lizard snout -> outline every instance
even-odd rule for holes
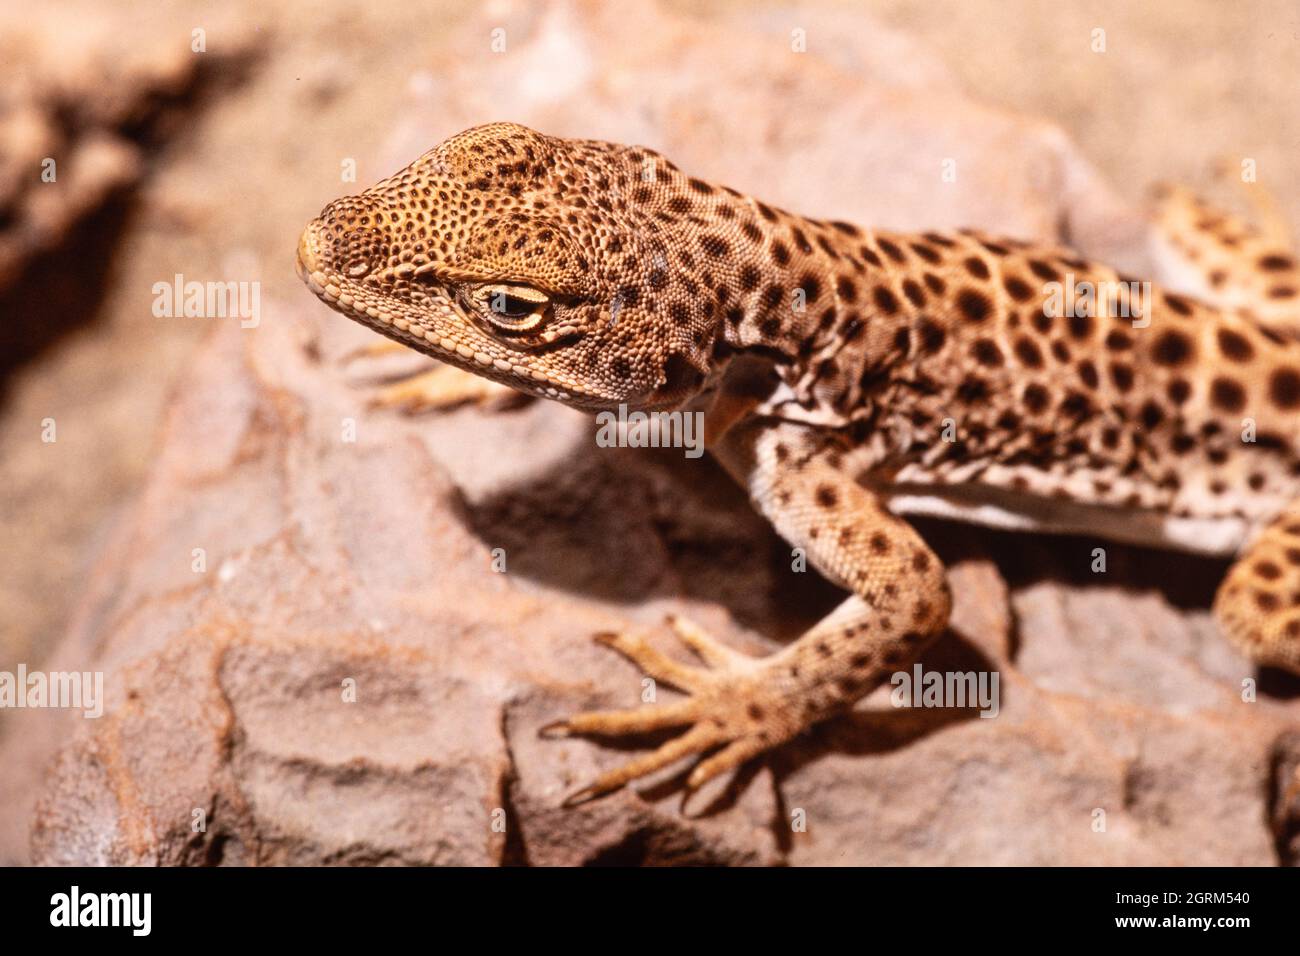
[[[319,220],[313,220],[303,231],[298,242],[296,266],[300,276],[303,278],[320,269],[319,254],[320,250],[319,229]]]

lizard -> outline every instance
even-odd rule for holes
[[[1039,532],[1083,532],[1119,541],[1235,558],[1211,606],[1227,638],[1257,664],[1300,672],[1300,269],[1278,230],[1262,231],[1179,192],[1168,196],[1161,214],[1181,238],[1161,251],[1168,265],[1210,275],[1199,298],[1144,284],[1062,246],[987,235],[979,230],[904,233],[807,218],[688,174],[651,148],[551,137],[513,123],[492,123],[457,134],[377,185],[329,203],[300,236],[295,267],[312,292],[333,309],[399,343],[486,381],[583,410],[683,410],[703,416],[706,447],[779,534],[848,597],[800,638],[767,657],[744,655],[684,618],[668,622],[701,663],[690,667],[627,632],[596,636],[652,676],[686,692],[670,703],[577,714],[542,728],[544,735],[617,737],[678,728],[666,743],[602,774],[567,798],[568,806],[595,798],[688,757],[697,759],[685,782],[686,794],[848,708],[918,656],[946,627],[952,603],[944,566],[907,518],[918,514]],[[1087,308],[1052,305],[1064,284],[1095,291]]]

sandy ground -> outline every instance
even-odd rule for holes
[[[184,43],[194,25],[208,25],[213,47],[239,36],[260,44],[262,52],[240,81],[201,101],[151,160],[151,171],[125,218],[97,305],[85,314],[52,314],[47,318],[72,329],[52,346],[35,352],[4,380],[0,413],[0,520],[6,532],[0,559],[0,669],[38,665],[65,627],[98,542],[149,466],[157,425],[172,389],[184,387],[185,360],[206,330],[202,320],[157,320],[150,314],[151,285],[178,272],[203,273],[235,260],[256,263],[266,299],[302,295],[290,263],[298,230],[339,189],[338,158],[374,156],[400,117],[406,92],[418,71],[454,70],[457,51],[447,49],[444,33],[467,9],[454,3],[409,3],[383,11],[331,0],[225,4],[219,17],[204,4],[181,2],[144,13],[127,4],[65,4],[35,8],[9,1],[0,20],[47,32],[54,44],[70,23],[112,18],[114,42],[126,45],[173,32]],[[1167,177],[1197,182],[1218,157],[1252,157],[1294,222],[1300,222],[1300,116],[1294,98],[1300,79],[1300,7],[1293,3],[1220,3],[1192,0],[1156,4],[878,0],[868,5],[887,22],[925,40],[978,97],[1060,124],[1125,195],[1138,199],[1151,182]],[[40,422],[49,415],[66,424],[55,446],[39,442]],[[751,4],[755,18],[782,16],[786,5]],[[363,186],[392,170],[360,168],[357,182]],[[710,4],[673,4],[704,18],[713,14]],[[1090,50],[1096,29],[1105,30],[1105,53]],[[75,262],[63,265],[73,283],[83,270]]]

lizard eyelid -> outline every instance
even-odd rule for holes
[[[514,333],[533,331],[550,315],[551,298],[547,294],[528,286],[495,283],[481,286],[471,291],[471,298],[476,302],[488,321],[499,330]]]
[[[513,318],[519,318],[533,313],[538,306],[535,302],[504,293],[498,293],[493,296],[492,309],[494,313]]]

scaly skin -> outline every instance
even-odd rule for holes
[[[1172,196],[1162,215],[1172,221],[1192,220],[1194,233],[1169,253],[1213,258],[1217,287],[1231,290],[1235,312],[1157,290],[1145,297],[1133,285],[1107,293],[1094,315],[1052,315],[1051,284],[1133,282],[1070,252],[972,233],[903,235],[799,217],[686,175],[652,150],[553,138],[513,124],[491,124],[454,136],[390,179],[330,204],[299,240],[298,270],[313,291],[333,308],[416,350],[493,381],[582,409],[704,409],[710,449],[784,537],[850,596],[835,612],[782,652],[757,660],[729,650],[684,620],[673,626],[708,668],[686,668],[633,637],[606,634],[601,639],[692,696],[668,705],[579,715],[552,726],[553,733],[625,734],[681,726],[688,730],[653,752],[601,777],[570,799],[592,798],[687,755],[713,751],[689,775],[691,789],[849,706],[911,661],[945,626],[951,605],[942,564],[900,513],[921,512],[1034,530],[1077,530],[1212,553],[1241,553],[1214,604],[1226,634],[1257,662],[1300,670],[1300,356],[1296,261],[1279,241],[1244,232],[1235,245],[1221,242],[1223,221],[1189,215],[1186,197]],[[1242,310],[1243,290],[1253,290],[1264,316]]]

